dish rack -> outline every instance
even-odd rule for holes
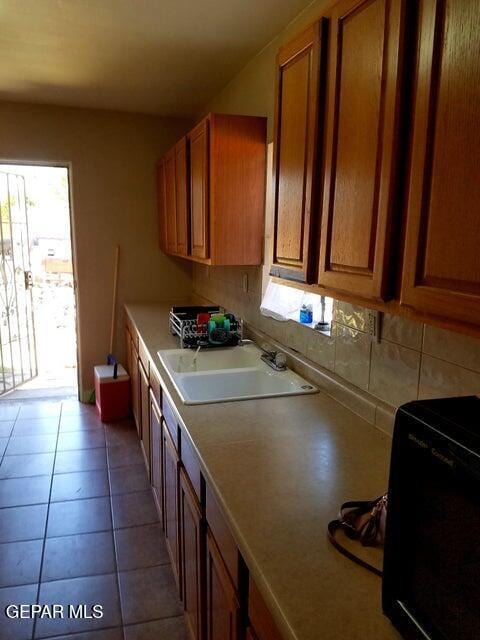
[[[209,340],[208,331],[203,328],[199,329],[197,322],[197,316],[201,313],[217,314],[222,313],[226,313],[224,309],[218,306],[175,306],[170,310],[169,319],[169,327],[172,335],[177,335],[180,339],[180,348],[196,348],[200,346],[208,348],[222,346],[234,346],[243,340],[243,319],[237,318],[232,314],[228,314],[230,321],[230,328],[229,332],[231,337],[229,342],[223,345],[217,344],[212,344]]]

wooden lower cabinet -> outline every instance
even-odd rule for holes
[[[212,534],[207,527],[206,545],[207,549],[206,570],[206,640],[239,640],[240,607],[236,592],[225,564]]]
[[[269,610],[268,609],[260,593],[255,584],[250,575],[249,580],[248,615],[250,625],[247,631],[246,639],[254,640],[281,640],[281,636]]]
[[[182,589],[184,609],[188,630],[192,640],[201,640],[203,636],[203,622],[202,607],[204,575],[204,529],[201,508],[190,481],[185,470],[181,467],[179,477],[179,507],[182,572]]]
[[[150,456],[151,462],[151,474],[150,474],[152,490],[158,513],[163,523],[163,494],[162,453],[163,449],[162,444],[162,432],[161,413],[157,403],[152,392],[150,392],[150,420],[151,452]]]
[[[149,386],[148,376],[147,375],[140,360],[138,363],[139,374],[140,396],[140,409],[141,431],[141,441],[147,469],[147,472],[150,478],[150,409]]]
[[[139,437],[141,438],[141,411],[140,388],[140,382],[139,361],[138,352],[134,345],[133,340],[130,341],[131,354],[130,358],[131,364],[131,369],[130,373],[131,379],[132,409],[133,416]]]
[[[245,639],[248,640],[259,640],[257,635],[252,627],[248,627],[246,631]]]
[[[131,375],[132,365],[131,340],[132,341],[130,333],[127,327],[125,330],[125,338],[126,360],[126,367],[129,374]]]
[[[126,329],[127,363],[131,377],[133,413],[148,465],[153,495],[163,527],[166,544],[179,595],[182,601],[188,633],[191,640],[281,640],[276,627],[253,581],[249,579],[247,608],[247,588],[248,570],[244,564],[219,503],[211,488],[203,477],[198,458],[191,442],[179,424],[174,405],[168,400],[142,343],[135,343],[136,330],[133,326]]]
[[[162,423],[163,470],[163,489],[164,511],[164,529],[167,549],[171,560],[174,576],[177,584],[180,597],[182,597],[181,568],[179,537],[179,497],[178,493],[179,479],[179,461],[178,454],[165,423]]]

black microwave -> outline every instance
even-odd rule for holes
[[[383,588],[383,610],[404,638],[415,640],[478,640],[480,636],[480,397],[465,397],[413,402],[402,406],[396,414],[390,473],[388,511],[386,529]]]

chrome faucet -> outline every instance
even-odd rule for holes
[[[274,350],[268,344],[264,344],[259,346],[263,353],[261,356],[262,361],[263,361],[273,369],[276,371],[284,371],[287,369],[286,362],[286,357],[284,353]]]

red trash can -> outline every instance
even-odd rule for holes
[[[129,416],[130,408],[130,377],[122,365],[98,365],[94,367],[94,373],[96,406],[102,422],[115,422],[125,419]],[[117,377],[114,377],[114,372],[115,366],[117,367]]]

